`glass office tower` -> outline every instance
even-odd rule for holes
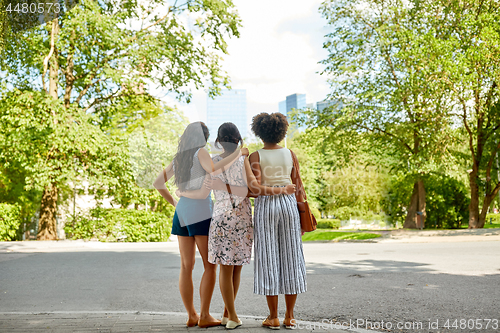
[[[304,94],[299,94],[295,93],[297,94],[293,94],[286,97],[286,115],[294,109],[302,109],[306,107],[306,95]]]
[[[223,90],[220,96],[218,96],[213,99],[207,97],[207,123],[210,133],[209,141],[213,142],[217,137],[217,130],[220,125],[226,122],[232,122],[237,126],[243,139],[248,138],[248,134],[247,111],[246,90],[242,89],[235,89],[231,90]]]

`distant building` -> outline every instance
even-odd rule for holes
[[[207,96],[207,123],[210,133],[210,140],[212,143],[216,139],[219,126],[226,122],[233,122],[238,128],[243,139],[248,137],[247,109],[246,90],[242,89],[234,89],[232,90],[223,90],[220,96],[218,96],[213,99]]]
[[[306,95],[304,94],[299,94],[295,93],[286,97],[286,115],[288,116],[289,112],[291,112],[293,108],[294,109],[301,109],[306,107]]]

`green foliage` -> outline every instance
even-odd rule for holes
[[[317,228],[320,229],[339,229],[341,225],[341,221],[337,219],[318,219],[317,222]]]
[[[167,241],[170,235],[171,227],[171,217],[158,213],[141,210],[125,209],[110,209],[96,208],[85,214],[79,214],[75,220],[66,223],[64,228],[67,238],[72,239],[95,240],[106,242],[124,241],[125,242],[162,242]]]
[[[61,101],[52,98],[43,92],[14,90],[5,94],[0,101],[0,159],[4,168],[13,172],[18,171],[25,176],[25,189],[41,190],[50,183],[64,183],[69,179],[74,179],[77,175],[85,173],[89,178],[95,176],[98,171],[103,173],[107,169],[106,158],[113,145],[105,135],[95,126],[91,123],[92,118],[80,110],[63,108]]]
[[[21,222],[21,211],[20,207],[16,204],[12,204],[0,203],[0,241],[11,241],[16,239],[16,234]]]
[[[343,206],[334,210],[333,213],[336,218],[336,219],[343,220],[349,220],[351,216],[352,217],[356,217],[361,215],[362,213],[358,208],[354,207],[347,206]]]
[[[59,90],[69,102],[89,109],[94,106],[97,115],[109,101],[129,96],[144,94],[150,82],[156,88],[175,93],[177,97],[190,101],[191,94],[187,87],[191,85],[197,88],[207,85],[211,95],[217,93],[222,85],[228,85],[228,76],[221,70],[220,54],[227,53],[226,38],[239,35],[240,20],[231,0],[214,0],[210,1],[190,0],[170,5],[160,0],[154,0],[142,3],[131,1],[122,2],[86,0],[81,2],[58,20],[59,30],[56,36],[55,45],[59,70],[57,80],[63,87]],[[32,83],[43,74],[43,59],[50,53],[51,23],[11,36],[6,42],[6,47],[0,55],[0,69],[6,71],[9,83],[16,87],[32,87]]]
[[[346,240],[359,240],[377,238],[382,236],[379,234],[368,233],[360,232],[356,232],[352,233],[348,232],[324,231],[317,230],[312,232],[306,233],[302,237],[303,242],[312,241],[330,241],[335,240],[333,241]]]
[[[346,144],[344,150],[357,143],[368,143],[358,140],[365,133],[370,134],[370,148],[392,151],[394,158],[390,166],[394,169],[415,171],[425,173],[441,168],[448,153],[445,148],[451,141],[450,128],[451,120],[444,116],[450,107],[444,96],[445,83],[432,79],[433,70],[437,69],[434,59],[439,56],[437,49],[432,55],[423,47],[421,40],[427,38],[427,33],[433,34],[421,25],[425,20],[425,13],[412,10],[408,4],[399,0],[385,2],[353,0],[328,0],[322,3],[320,10],[331,26],[332,32],[327,37],[323,47],[329,51],[329,57],[321,62],[326,66],[322,74],[328,75],[331,89],[329,100],[338,104],[323,110],[307,110],[298,120],[312,127],[329,126]]]
[[[427,216],[425,228],[460,228],[461,223],[466,223],[468,216],[468,208],[470,201],[466,186],[464,183],[445,175],[430,174],[423,178],[426,191],[426,210]],[[392,178],[389,196],[384,203],[386,212],[390,214],[392,223],[398,222],[401,226],[406,215],[406,208],[410,201],[413,178],[400,175]]]
[[[313,207],[310,206],[311,213],[315,216],[316,219],[320,219],[321,218],[321,214],[320,212],[317,208]]]
[[[493,224],[500,224],[500,214],[498,214],[490,213],[486,215],[486,223],[489,224],[491,219]]]
[[[500,214],[497,214],[491,213],[486,215],[485,223],[484,228],[500,228]],[[468,226],[466,225],[465,225],[466,227]],[[491,225],[490,223],[491,220]]]

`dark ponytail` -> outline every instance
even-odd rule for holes
[[[239,131],[235,124],[231,123],[232,122],[228,122],[221,125],[218,130],[218,134],[217,138],[215,142],[215,147],[220,149],[222,147],[226,153],[232,153],[237,149],[238,145],[243,143],[243,141]]]

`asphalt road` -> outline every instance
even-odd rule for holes
[[[309,321],[349,322],[359,328],[370,328],[368,321],[379,331],[390,324],[393,332],[405,331],[440,332],[500,332],[500,241],[491,241],[486,237],[479,241],[440,241],[435,238],[430,242],[383,241],[376,243],[304,243],[308,277],[308,292],[298,296],[295,317]],[[63,241],[59,242],[24,242],[0,243],[0,313],[17,312],[97,312],[102,311],[185,312],[178,290],[179,255],[176,242],[162,243],[111,244]],[[244,267],[236,306],[239,314],[250,316],[267,316],[265,297],[253,294],[253,264]],[[217,285],[211,308],[214,313],[220,313],[224,306]],[[197,258],[194,279],[197,288],[203,271],[201,258]],[[284,315],[284,304],[280,298],[280,316]],[[200,303],[196,294],[195,305]],[[484,326],[478,330],[478,322]],[[489,327],[484,327],[490,318]],[[438,328],[433,328],[437,320]],[[449,329],[443,327],[448,322]]]

